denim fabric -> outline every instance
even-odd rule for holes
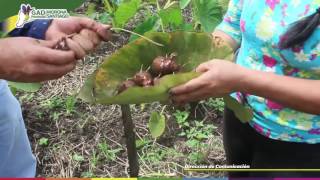
[[[28,139],[26,130],[21,111],[20,105],[16,98],[12,94],[8,86],[6,81],[0,79],[0,177],[34,177],[36,170],[36,162],[35,158],[32,153],[30,143]]]

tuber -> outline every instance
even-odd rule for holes
[[[135,75],[133,79],[133,80],[137,85],[145,87],[148,87],[153,85],[153,80],[152,76],[149,72],[145,71],[141,71],[136,74]]]
[[[144,87],[150,87],[155,85],[159,85],[162,76],[180,71],[181,66],[176,63],[177,54],[176,53],[172,53],[168,56],[167,54],[164,58],[164,56],[159,56],[154,59],[151,66],[152,70],[152,74],[147,71],[145,71],[141,70],[128,80],[124,81],[118,88],[118,94],[126,90],[131,87],[137,86]]]
[[[137,86],[136,85],[136,83],[132,80],[127,80],[123,82],[122,83],[118,88],[118,94],[119,94],[124,91],[131,87]]]
[[[160,56],[156,57],[153,61],[152,66],[152,70],[154,74],[162,76],[167,74],[171,74],[180,70],[180,66],[176,63],[176,53],[172,53],[169,57],[165,56],[167,57]]]

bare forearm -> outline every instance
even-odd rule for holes
[[[213,39],[214,40],[216,40],[216,38],[222,38],[217,40],[222,40],[223,42],[224,43],[229,46],[235,51],[239,48],[240,45],[230,36],[222,31],[218,30],[216,30],[212,33]]]
[[[309,80],[290,77],[277,75],[276,74],[246,69],[243,74],[242,78],[239,83],[239,91],[246,93],[264,97],[277,102],[287,107],[300,111],[312,114],[320,114],[320,80]]]

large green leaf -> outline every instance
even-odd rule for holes
[[[164,26],[166,27],[170,27],[170,25],[174,27],[180,26],[183,22],[183,18],[182,13],[179,7],[177,6],[172,6],[166,9],[161,9],[158,13],[161,19]]]
[[[114,15],[114,22],[116,27],[120,27],[120,28],[124,27],[124,26],[129,20],[131,18],[135,15],[139,8],[141,3],[141,0],[130,0],[129,2],[125,2],[120,4]]]
[[[223,8],[222,8],[219,0],[193,0],[193,9],[196,21],[198,21],[202,26],[205,32],[212,32],[217,25],[219,24],[222,19],[223,15]]]
[[[225,96],[227,97],[224,97],[224,101],[227,107],[231,109],[235,114],[235,115],[241,122],[246,123],[252,120],[253,118],[253,111],[247,107],[239,105],[239,102],[235,99],[229,96]]]
[[[181,10],[182,9],[183,9],[187,7],[191,0],[180,0],[179,2]]]
[[[185,83],[201,74],[193,71],[198,65],[212,59],[232,59],[232,49],[222,46],[217,48],[212,42],[212,36],[208,33],[182,32],[164,33],[155,32],[151,33],[147,33],[146,37],[164,45],[163,47],[155,45],[144,39],[138,39],[128,44],[116,52],[104,61],[102,65],[90,76],[81,90],[78,96],[87,102],[105,104],[135,104],[148,103],[157,101],[164,102],[168,101],[169,97],[168,91],[173,87]],[[172,75],[165,76],[161,79],[159,84],[149,88],[137,87],[132,87],[117,95],[119,85],[125,80],[131,77],[142,68],[146,69],[151,65],[154,58],[160,55],[165,55],[173,52],[178,53],[177,63],[183,65],[182,72]],[[232,110],[243,110],[242,106],[238,102]],[[246,115],[249,112],[242,112]]]
[[[41,87],[41,84],[39,83],[26,83],[12,82],[8,82],[9,86],[13,88],[17,88],[15,89],[27,92],[34,92],[38,91]]]
[[[157,138],[162,135],[165,129],[165,117],[164,115],[157,112],[152,112],[148,125],[148,127],[153,138]]]
[[[232,53],[232,49],[225,47],[213,47],[211,35],[206,33],[177,32],[171,33],[162,33],[154,32],[152,33],[147,33],[146,36],[155,41],[164,45],[163,47],[155,45],[144,39],[139,39],[128,44],[116,52],[104,61],[104,62],[86,82],[80,93],[80,97],[86,101],[90,102],[106,104],[132,104],[147,103],[157,101],[164,101],[168,100],[168,90],[173,87],[182,84],[199,75],[198,73],[192,72],[197,66],[203,62],[216,58],[224,59]],[[136,87],[130,88],[117,96],[117,89],[124,80],[131,77],[140,70],[142,66],[146,69],[151,65],[154,58],[160,55],[165,55],[174,52],[178,53],[177,63],[183,65],[183,69],[182,73],[163,77],[158,85],[148,88]]]
[[[134,32],[142,35],[145,33],[150,31],[153,30],[159,18],[156,16],[151,16],[148,18],[143,22],[137,26],[134,30]],[[139,38],[139,36],[133,34],[130,38],[129,40],[130,42]]]

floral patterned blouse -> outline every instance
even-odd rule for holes
[[[237,59],[237,64],[252,69],[274,73],[280,75],[316,80],[320,80],[320,25],[306,42],[300,47],[282,50],[278,48],[281,35],[283,35],[291,24],[302,18],[315,13],[320,4],[320,0],[230,0],[229,8],[225,16],[223,22],[216,28],[229,35],[241,45]],[[285,141],[311,143],[309,144],[320,143],[320,115],[313,115],[293,110],[271,100],[249,94],[245,94],[236,93],[236,98],[240,101],[244,102],[254,110],[254,118],[249,124],[259,133],[270,138]]]

